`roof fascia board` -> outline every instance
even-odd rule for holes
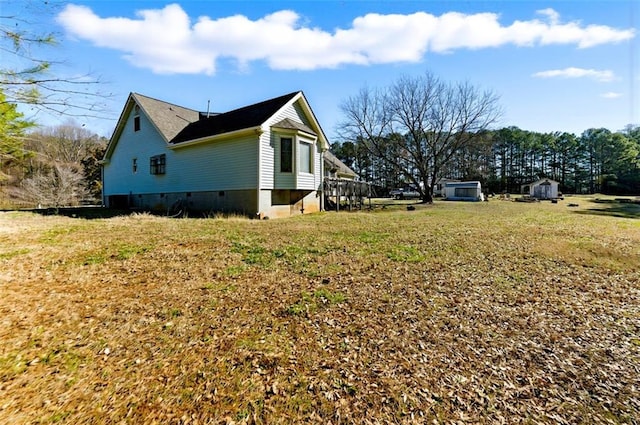
[[[314,143],[318,140],[317,136],[302,130],[298,129],[283,128],[277,127],[271,127],[275,129],[277,134],[288,135],[293,135],[301,137],[303,137],[306,139],[312,140]]]
[[[301,104],[307,115],[312,121],[314,127],[318,134],[318,138],[320,142],[322,150],[329,150],[329,144],[325,134],[320,125],[303,93],[304,92],[300,92],[292,99],[291,104],[296,101],[302,100]]]
[[[129,93],[125,106],[122,111],[120,115],[113,133],[108,144],[104,154],[103,161],[108,161],[113,153],[115,146],[118,143],[115,141],[119,140],[120,136],[123,131],[126,120],[125,119],[129,114],[132,107],[132,102],[134,102],[132,98],[133,93]]]
[[[260,136],[264,132],[261,126],[256,126],[247,128],[225,133],[200,138],[176,144],[168,144],[168,148],[173,150],[185,147],[211,142],[226,140],[247,135],[255,135]]]

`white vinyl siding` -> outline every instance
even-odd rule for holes
[[[186,192],[220,190],[256,189],[258,168],[257,159],[257,136],[249,136],[239,139],[216,141],[172,150],[168,149],[165,141],[155,130],[144,114],[140,114],[141,130],[133,132],[133,115],[131,115],[123,132],[110,160],[104,167],[104,196],[112,194]],[[166,174],[153,175],[148,170],[150,158],[165,153]],[[137,172],[132,171],[132,160],[137,158]]]
[[[149,162],[151,157],[164,152],[166,148],[166,144],[163,138],[156,132],[154,127],[144,114],[139,114],[140,124],[140,131],[134,131],[134,117],[132,112],[127,122],[118,142],[108,163],[104,165],[104,195],[114,194],[147,193],[155,192],[154,188],[159,181],[164,179],[166,175],[151,175],[149,171]],[[170,163],[171,159],[167,157],[167,162]],[[135,159],[135,172],[133,165]]]
[[[270,128],[260,136],[260,179],[259,188],[264,189],[272,189],[274,186],[274,176],[276,168],[276,148],[277,140],[273,137]]]
[[[240,139],[211,142],[174,150],[172,156],[175,164],[168,165],[167,177],[171,176],[171,185],[180,191],[225,190],[256,189],[258,167],[257,158],[257,136],[250,136]]]
[[[318,146],[319,142],[294,131],[280,131],[276,128],[271,130],[271,126],[287,118],[304,124],[312,128],[312,124],[298,103],[298,102],[284,108],[268,120],[263,127],[267,129],[262,138],[262,154],[261,189],[301,189],[316,190],[320,185],[322,156]],[[282,173],[280,158],[282,137],[292,137],[294,141],[294,168],[293,173]],[[310,157],[308,165],[300,164],[304,157]]]
[[[295,188],[295,182],[291,176],[282,179],[279,175],[280,166],[279,153],[279,138],[284,134],[278,134],[270,128],[273,125],[287,118],[304,124],[311,127],[311,123],[298,103],[296,102],[291,105],[286,106],[267,120],[263,126],[265,130],[261,138],[261,181],[260,188],[265,189],[272,189],[276,187],[285,188]]]

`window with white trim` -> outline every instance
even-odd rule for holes
[[[289,137],[281,137],[280,140],[280,171],[284,173],[289,173],[293,172],[293,139]]]
[[[300,141],[299,146],[299,166],[298,171],[302,173],[313,173],[313,157],[312,144],[304,141]]]

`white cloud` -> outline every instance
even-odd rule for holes
[[[616,92],[608,92],[601,94],[601,97],[608,99],[614,99],[622,97],[622,93]]]
[[[548,17],[550,22],[555,25],[555,24],[559,23],[560,19],[560,15],[558,12],[551,8],[545,8],[547,9],[542,9],[537,11],[538,14],[543,15]]]
[[[543,71],[538,72],[533,74],[534,77],[543,78],[590,78],[602,82],[609,82],[614,80],[615,76],[611,70],[601,70],[587,69],[572,67],[567,67],[569,68]]]
[[[331,32],[301,24],[301,17],[294,11],[282,10],[255,20],[239,15],[220,18],[199,17],[194,23],[179,4],[172,4],[160,9],[137,11],[137,19],[115,17],[101,18],[88,7],[70,4],[56,18],[69,35],[92,42],[96,46],[114,49],[123,52],[126,59],[136,66],[148,68],[158,73],[215,73],[217,59],[230,57],[244,67],[253,61],[265,60],[273,69],[308,70],[352,64],[362,65],[421,61],[427,51],[443,53],[459,49],[493,48],[505,45],[534,46],[553,44],[572,44],[582,48],[623,41],[634,37],[634,29],[619,29],[598,25],[583,26],[578,22],[561,23],[559,14],[554,9],[545,9],[537,12],[548,18],[548,23],[540,20],[516,21],[505,27],[499,21],[499,15],[492,13],[465,14],[452,12],[437,16],[422,12],[410,14],[368,14],[354,19],[350,28],[336,30]]]

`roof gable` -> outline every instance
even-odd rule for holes
[[[145,114],[156,130],[167,143],[172,139],[185,127],[191,123],[199,119],[199,112],[188,108],[183,107],[135,93],[130,93],[105,152],[105,159],[109,159],[124,130],[126,124],[130,116],[136,105],[140,107],[141,112]]]

